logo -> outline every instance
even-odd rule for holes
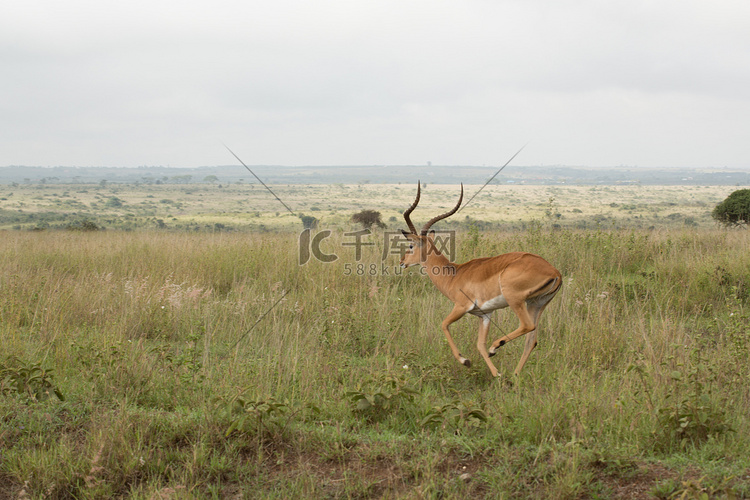
[[[313,260],[328,264],[335,262],[345,256],[349,257],[344,265],[346,275],[390,275],[389,268],[385,263],[389,256],[396,255],[400,260],[409,248],[409,241],[398,231],[385,231],[376,236],[369,228],[356,231],[344,232],[342,240],[338,242],[339,248],[331,248],[332,241],[326,242],[334,233],[330,229],[320,230],[304,229],[299,236],[299,243],[298,264],[302,266]],[[454,261],[456,256],[455,231],[431,231],[430,236],[433,243],[429,248],[428,252],[437,252],[443,255],[450,261]],[[363,262],[364,250],[368,247],[380,247],[379,262]],[[393,274],[401,274],[401,267],[396,264],[393,268]],[[383,240],[378,242],[378,237]]]

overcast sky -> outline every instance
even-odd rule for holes
[[[0,165],[58,166],[158,166],[187,167],[236,163],[222,142],[250,165],[361,165],[384,164],[500,165],[527,143],[514,165],[543,165],[675,167],[750,167],[750,1],[746,0],[517,0],[368,0],[158,1],[8,0],[0,8]]]

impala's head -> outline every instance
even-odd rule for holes
[[[426,223],[419,233],[410,219],[410,215],[419,203],[421,191],[420,183],[418,183],[418,188],[416,198],[414,202],[403,214],[410,232],[402,231],[408,242],[408,247],[401,259],[400,266],[404,268],[420,264],[426,261],[428,256],[433,253],[439,253],[434,244],[430,229],[433,224],[454,214],[460,207],[463,197],[463,186],[461,183],[461,193],[457,204],[451,211],[435,217]]]

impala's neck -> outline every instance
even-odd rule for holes
[[[444,295],[449,296],[448,291],[450,288],[450,284],[456,274],[458,266],[451,262],[432,245],[425,260],[420,263],[425,272],[433,283]]]

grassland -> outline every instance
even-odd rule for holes
[[[413,201],[415,186],[403,184],[321,185],[274,185],[272,189],[294,213],[291,213],[261,186],[245,184],[137,185],[103,184],[18,184],[0,187],[0,229],[59,228],[88,219],[102,227],[127,230],[147,228],[201,231],[226,230],[260,231],[301,229],[299,214],[316,217],[324,226],[345,226],[354,212],[365,209],[375,209],[381,212],[384,222],[391,227],[402,227],[401,212]],[[710,215],[712,208],[737,188],[730,186],[566,186],[489,185],[483,189],[461,213],[444,224],[448,228],[468,227],[471,223],[483,229],[514,230],[525,229],[532,221],[547,221],[556,227],[581,229],[715,227]],[[452,207],[458,196],[458,185],[427,185],[420,207],[427,214]],[[481,186],[467,186],[466,199],[476,194]]]
[[[43,231],[5,230],[0,232],[0,498],[746,498],[750,496],[750,233],[717,229],[706,217],[713,204],[733,189],[709,188],[489,186],[455,222],[459,260],[523,249],[543,256],[562,271],[565,285],[542,317],[540,344],[518,378],[512,376],[523,341],[510,342],[494,359],[502,378],[493,381],[475,349],[477,319],[464,319],[453,327],[460,350],[475,362],[470,369],[455,363],[438,327],[451,306],[416,269],[399,274],[378,232],[357,261],[344,233],[350,215],[361,208],[380,208],[386,222],[412,201],[413,189],[406,186],[278,187],[277,193],[294,209],[321,218],[321,226],[334,229],[325,249],[340,259],[299,265],[301,223],[256,187],[7,187],[1,210],[23,214],[63,214]],[[415,220],[453,204],[455,186],[429,186]],[[109,229],[105,231],[58,231],[76,217],[90,218]],[[507,309],[495,316],[492,339],[516,326],[516,320]],[[40,220],[11,221],[13,227],[45,229]],[[112,195],[121,200],[120,206],[106,206]]]

